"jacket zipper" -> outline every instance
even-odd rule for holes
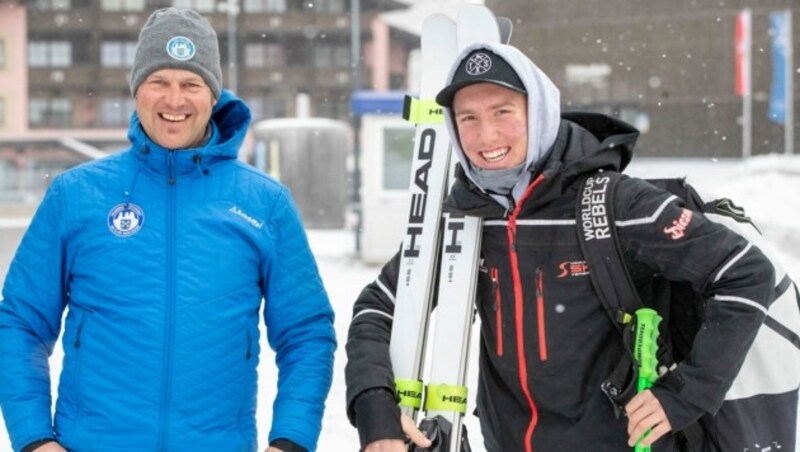
[[[535,270],[536,280],[536,300],[537,316],[539,340],[539,356],[541,361],[547,361],[546,323],[545,318],[543,279],[543,274],[540,267]]]
[[[250,330],[248,330],[247,333],[247,345],[246,356],[246,360],[250,360],[250,359],[252,355],[252,334]]]
[[[491,270],[491,274],[492,286],[494,294],[494,303],[496,327],[496,352],[499,357],[503,356],[503,337],[502,314],[502,300],[499,285],[499,273],[497,268],[493,267]]]
[[[167,283],[166,290],[165,335],[162,362],[164,371],[162,381],[160,420],[159,424],[161,431],[159,437],[159,444],[157,450],[161,451],[166,450],[168,442],[169,422],[169,409],[171,404],[172,368],[173,361],[171,357],[173,349],[174,331],[174,317],[176,292],[175,285],[176,228],[175,215],[176,195],[174,167],[174,151],[168,151],[167,165],[168,169],[168,204],[166,212],[166,232],[167,236],[166,263],[166,277]]]
[[[84,311],[80,320],[73,345],[75,350],[75,366],[73,375],[76,401],[76,417],[80,418],[82,413],[84,404],[83,400],[80,373],[82,369],[83,352],[80,350],[82,346],[81,340],[83,335],[83,331],[89,315],[91,311]]]
[[[538,421],[538,410],[530,393],[528,386],[527,366],[524,347],[525,341],[523,315],[524,311],[523,294],[516,245],[516,221],[522,207],[534,190],[544,179],[544,175],[539,175],[528,187],[508,219],[507,236],[514,295],[515,327],[515,334],[518,365],[521,389],[531,411],[531,418],[525,432],[524,443],[526,452],[533,452],[531,441],[533,432]]]
[[[74,348],[78,350],[81,346],[81,339],[82,333],[86,320],[86,314],[84,313],[81,318],[77,328],[76,337],[74,341]]]

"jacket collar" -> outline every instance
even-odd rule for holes
[[[545,179],[526,202],[522,214],[560,197],[579,176],[601,169],[622,171],[631,160],[634,146],[639,133],[635,128],[623,122],[604,115],[591,113],[564,113],[555,142],[542,159],[531,168],[533,181],[540,173]],[[458,164],[456,171],[456,182],[447,199],[444,207],[446,211],[458,211],[467,215],[486,217],[504,217],[506,209],[472,183]]]
[[[206,143],[199,147],[174,151],[165,148],[157,144],[144,132],[137,114],[132,115],[128,132],[128,136],[137,159],[147,168],[159,174],[165,174],[171,171],[175,176],[199,170],[205,170],[219,161],[235,159],[247,133],[251,118],[249,108],[238,98],[228,90],[224,90],[213,110],[210,121],[211,134]]]

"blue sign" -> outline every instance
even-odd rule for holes
[[[352,94],[350,104],[351,112],[355,115],[359,116],[367,114],[401,115],[403,111],[405,93],[398,91],[388,91],[384,92],[368,91],[357,91]]]
[[[786,83],[787,57],[791,45],[789,33],[789,28],[791,17],[789,11],[771,12],[769,33],[771,37],[772,51],[772,70],[773,74],[768,114],[769,119],[777,123],[784,124],[786,120],[786,104],[787,100]]]

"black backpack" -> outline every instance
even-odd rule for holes
[[[687,449],[717,450],[724,451],[761,450],[765,447],[794,451],[796,442],[798,397],[800,385],[800,295],[797,288],[769,250],[769,245],[743,210],[727,199],[704,200],[683,178],[646,180],[652,184],[683,199],[687,208],[704,214],[707,218],[723,224],[756,244],[774,264],[777,284],[772,305],[739,373],[720,410],[714,416],[706,415],[680,434]],[[694,291],[688,283],[675,282],[651,273],[633,274],[626,265],[614,225],[614,197],[616,185],[622,174],[611,171],[605,171],[585,177],[582,187],[597,189],[597,182],[606,183],[605,213],[611,240],[586,240],[589,226],[581,222],[581,203],[576,203],[577,232],[584,257],[588,265],[593,286],[612,320],[623,336],[623,342],[630,352],[633,344],[633,325],[626,320],[639,308],[646,306],[656,309],[662,317],[659,341],[659,367],[661,375],[688,356],[696,334],[703,322],[706,300],[703,295]],[[619,410],[635,394],[637,370],[632,353],[627,353],[604,383],[602,388]]]

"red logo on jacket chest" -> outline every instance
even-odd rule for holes
[[[568,276],[581,276],[589,274],[589,269],[588,265],[585,261],[581,261],[571,262],[567,261],[562,263],[558,265],[560,271],[556,278],[564,278]]]
[[[677,240],[683,237],[693,217],[693,212],[690,210],[684,208],[679,218],[673,221],[671,226],[665,227],[663,231],[670,236],[673,240]]]

